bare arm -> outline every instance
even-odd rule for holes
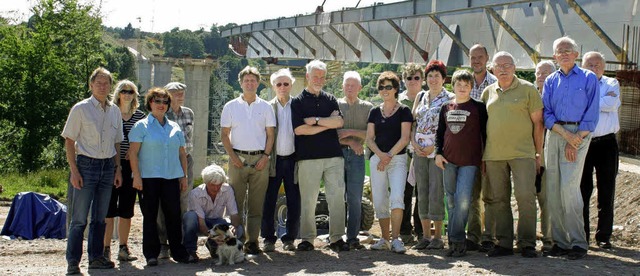
[[[198,218],[198,225],[200,233],[204,235],[208,235],[208,232],[209,230],[204,219],[199,217]]]
[[[404,148],[406,147],[409,142],[410,138],[411,128],[412,123],[410,122],[402,122],[401,127],[401,137],[392,148],[388,153],[393,156],[394,155],[395,155],[399,152]]]
[[[335,129],[343,127],[344,122],[342,116],[337,115],[333,115],[329,117],[323,117],[319,118],[318,125],[321,126],[325,127],[329,129]],[[315,121],[315,118],[312,119]]]
[[[81,189],[83,186],[83,181],[82,177],[79,172],[76,162],[76,158],[75,141],[69,138],[65,138],[66,159],[69,165],[70,171],[70,181],[72,186],[77,189]]]
[[[187,156],[185,147],[184,146],[179,148],[179,157],[182,169],[183,169],[184,175],[183,177],[179,179],[180,186],[180,190],[184,192],[185,191],[187,190],[187,185],[188,181],[187,180],[188,176],[187,169]]]
[[[305,124],[297,127],[294,130],[295,135],[314,135],[328,129],[327,127],[313,125],[309,125]]]
[[[268,165],[269,161],[269,157],[273,149],[273,146],[275,138],[275,132],[274,127],[266,127],[266,131],[267,139],[266,141],[264,153],[261,158],[256,164],[255,169],[260,170],[264,169]]]
[[[534,125],[533,134],[533,139],[535,147],[536,154],[541,154],[543,149],[544,133],[544,126],[542,113],[542,109],[529,114]],[[536,167],[538,172],[541,165],[541,161],[539,155],[535,156],[536,162]]]
[[[115,170],[114,181],[114,185],[117,189],[118,188],[122,185],[122,172],[121,174],[122,167],[120,161],[121,161],[120,152],[120,143],[115,143],[116,154],[114,157],[114,162],[116,166]]]
[[[129,155],[129,159],[133,177],[133,188],[138,189],[136,190],[142,191],[142,183],[141,176],[139,168],[139,158],[138,154],[140,149],[141,143],[139,142],[130,142]]]
[[[242,168],[243,167],[243,163],[236,154],[233,150],[233,148],[231,144],[230,137],[231,128],[229,127],[222,127],[222,131],[221,138],[223,145],[226,151],[230,158],[230,163],[234,166],[238,168]]]

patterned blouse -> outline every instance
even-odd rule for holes
[[[443,87],[441,93],[436,96],[430,103],[429,100],[428,91],[421,92],[415,97],[420,100],[415,110],[416,128],[414,140],[421,146],[423,147],[435,145],[435,138],[437,130],[440,110],[443,104],[454,98],[454,94],[449,92]],[[435,151],[429,155],[428,158],[435,158]]]

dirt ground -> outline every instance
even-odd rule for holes
[[[483,253],[473,252],[462,258],[445,257],[445,250],[424,251],[408,250],[404,255],[366,250],[337,253],[327,249],[321,249],[325,244],[318,239],[315,243],[317,250],[310,252],[283,252],[278,241],[276,252],[260,255],[246,262],[232,266],[215,266],[204,246],[200,246],[198,251],[201,261],[196,264],[179,264],[169,260],[161,260],[160,265],[156,267],[145,267],[145,262],[142,257],[142,237],[141,233],[142,219],[138,208],[134,217],[130,242],[130,250],[141,259],[130,263],[116,261],[116,268],[109,270],[92,270],[88,274],[99,275],[202,275],[223,274],[227,275],[246,274],[255,275],[312,274],[367,275],[371,274],[388,275],[423,275],[434,274],[459,275],[463,274],[566,275],[640,275],[640,167],[622,163],[616,189],[614,233],[612,240],[614,250],[602,250],[592,245],[588,256],[582,260],[570,261],[564,258],[542,257],[531,259],[522,258],[518,255],[496,258],[488,258]],[[66,240],[39,239],[30,241],[22,240],[10,240],[3,237],[0,241],[0,275],[63,275],[66,271],[65,251]],[[10,202],[4,202],[0,208],[0,225],[4,225],[9,208]],[[589,204],[592,210],[591,224],[593,229],[595,224],[596,205],[594,200]],[[87,273],[86,252],[80,266],[83,273]],[[379,234],[377,221],[370,233],[374,235]],[[113,241],[112,248],[117,248],[117,242]],[[538,250],[542,244],[538,241]]]

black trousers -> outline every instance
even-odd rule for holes
[[[404,201],[405,207],[403,211],[403,216],[401,224],[400,235],[412,235],[412,229],[419,241],[422,237],[423,231],[421,223],[419,216],[417,191],[416,187],[406,182],[405,186],[404,197]],[[412,201],[414,193],[415,192],[416,201],[412,209]],[[411,222],[413,217],[413,227]]]
[[[596,241],[601,242],[609,242],[612,233],[614,210],[614,202],[616,178],[619,164],[619,160],[618,145],[614,134],[609,134],[604,136],[593,138],[590,144],[586,158],[581,183],[581,191],[584,205],[583,209],[584,225],[587,243],[590,239],[589,212],[589,203],[594,188],[593,181],[593,169],[596,173],[598,219],[597,228],[595,236]]]
[[[186,259],[188,255],[182,243],[182,219],[180,216],[180,187],[178,179],[148,178],[143,178],[143,190],[144,204],[141,205],[143,216],[143,253],[146,259],[158,258],[161,249],[157,226],[158,207],[162,208],[164,214],[171,255],[174,260],[179,259]]]

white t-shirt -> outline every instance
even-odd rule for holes
[[[272,106],[267,102],[257,96],[255,101],[249,105],[243,98],[243,94],[241,96],[226,103],[221,114],[221,126],[231,128],[230,138],[232,147],[238,150],[251,151],[264,150],[266,142],[266,127],[276,127],[276,121],[274,112]]]

